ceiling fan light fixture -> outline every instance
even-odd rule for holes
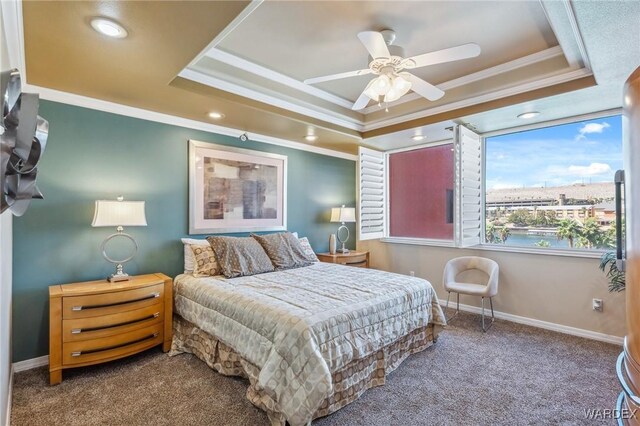
[[[406,94],[411,88],[411,82],[408,81],[401,76],[396,76],[393,80],[392,85],[390,89],[385,96],[384,101],[388,103],[392,102],[397,100]]]

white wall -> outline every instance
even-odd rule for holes
[[[378,241],[362,241],[357,243],[359,249],[370,250],[372,267],[408,275],[410,271],[415,271],[415,275],[429,280],[438,293],[438,297],[444,301],[447,295],[442,285],[442,275],[445,264],[450,258],[473,255],[491,258],[500,265],[499,292],[494,299],[494,310],[514,315],[623,338],[626,333],[625,293],[609,293],[604,275],[598,268],[599,259],[463,249],[385,243]],[[480,306],[480,297],[461,296],[461,304]],[[597,312],[592,310],[592,298],[604,299],[604,312]],[[450,300],[455,301],[455,296]]]
[[[12,216],[8,211],[0,216],[0,424],[4,423],[9,411],[9,406],[11,363],[11,312],[12,272]],[[9,58],[2,16],[2,1],[0,1],[0,70],[5,70],[9,68]]]

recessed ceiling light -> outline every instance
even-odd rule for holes
[[[540,115],[540,112],[534,111],[530,111],[532,112],[526,112],[518,115],[517,118],[524,119],[530,119]]]
[[[221,119],[225,117],[225,115],[221,113],[217,112],[211,112],[207,115],[211,118],[214,119]]]
[[[425,139],[425,136],[423,135],[415,135],[410,138],[414,141],[421,141]]]
[[[93,18],[90,23],[93,29],[102,34],[109,37],[116,38],[125,38],[128,34],[124,27],[119,24],[111,19],[101,18]]]
[[[305,136],[305,140],[309,142],[315,142],[318,138],[318,136],[313,134],[308,134],[310,135]]]

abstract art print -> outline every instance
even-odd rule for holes
[[[190,215],[189,234],[200,234],[267,231],[286,230],[286,185],[287,157],[280,155],[195,141],[189,141]]]

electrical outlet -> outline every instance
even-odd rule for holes
[[[603,303],[602,299],[596,299],[594,298],[592,302],[592,309],[596,311],[601,312],[603,311]]]
[[[409,271],[409,275],[412,277],[415,277],[415,272],[413,271]]]

